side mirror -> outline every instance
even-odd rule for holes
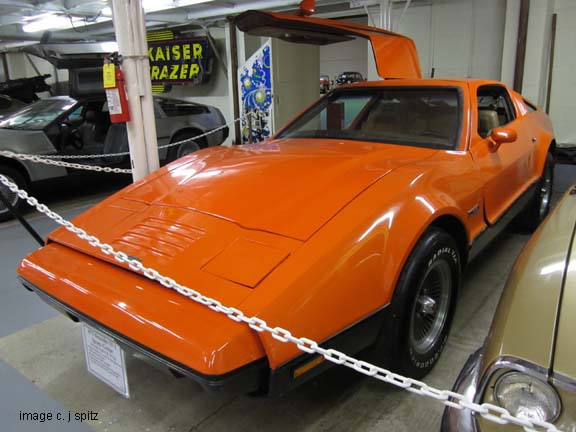
[[[503,127],[499,127],[493,129],[491,133],[490,138],[493,143],[492,150],[496,151],[499,146],[504,143],[509,143],[517,141],[517,133],[514,129]]]

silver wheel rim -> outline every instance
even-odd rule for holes
[[[189,141],[179,146],[177,154],[177,158],[180,158],[196,151],[199,149],[199,145],[194,141]]]
[[[0,192],[3,196],[8,198],[8,202],[14,207],[15,207],[19,199],[18,195],[14,192],[10,191],[10,189],[2,183],[0,183]],[[3,214],[9,211],[7,207],[1,199],[0,201],[0,214]],[[14,179],[10,177],[5,174],[3,174],[10,182],[15,183]]]
[[[436,343],[442,335],[447,320],[452,290],[452,273],[449,264],[445,261],[440,260],[434,262],[428,269],[420,284],[416,298],[413,306],[410,324],[410,343],[416,353],[421,354],[426,354]]]
[[[548,210],[550,202],[552,189],[552,180],[551,169],[547,168],[545,171],[545,176],[540,187],[540,203],[539,212],[540,218],[543,218],[546,214]]]

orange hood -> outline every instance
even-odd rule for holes
[[[171,275],[181,274],[181,281],[187,284],[192,276],[189,270],[192,261],[196,270],[202,269],[253,288],[283,260],[363,191],[398,167],[432,156],[437,151],[423,148],[351,141],[290,139],[274,141],[266,144],[230,148],[218,147],[197,152],[155,172],[145,179],[132,185],[74,219],[76,224],[115,248],[140,259],[145,264]],[[50,240],[111,262],[118,263],[63,228],[49,235]],[[250,256],[250,262],[262,262],[262,268],[239,268],[237,273],[228,275],[229,262]],[[217,257],[231,257],[236,257],[219,262]]]
[[[415,162],[434,154],[434,150],[413,147],[333,140],[291,140],[276,141],[268,144],[229,148],[217,148],[201,152],[180,161],[164,170],[152,180],[130,188],[123,198],[156,206],[193,210],[230,221],[244,228],[268,232],[299,240],[305,241],[341,209],[365,189],[397,167]]]

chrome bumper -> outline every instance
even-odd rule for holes
[[[480,348],[469,357],[461,371],[453,387],[453,391],[466,396],[473,400],[475,396],[479,380],[480,367],[482,356],[482,351]],[[446,407],[442,418],[441,429],[442,432],[478,432],[478,428],[475,416],[469,409],[463,409],[459,410],[454,408]]]

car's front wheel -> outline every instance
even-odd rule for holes
[[[21,189],[26,189],[27,183],[25,177],[17,170],[9,166],[0,165],[0,174],[7,178],[11,182],[17,185]],[[10,189],[2,183],[0,183],[0,192],[12,207],[18,211],[21,210],[25,203],[15,192],[10,191]],[[13,216],[11,212],[4,202],[0,199],[0,222],[2,222],[11,219]]]
[[[445,345],[454,312],[456,297],[460,285],[462,264],[459,249],[454,239],[445,231],[436,227],[430,227],[423,235],[415,246],[406,263],[399,278],[391,304],[388,318],[379,342],[379,349],[383,350],[385,355],[385,364],[398,373],[419,379],[426,375],[436,363]]]

